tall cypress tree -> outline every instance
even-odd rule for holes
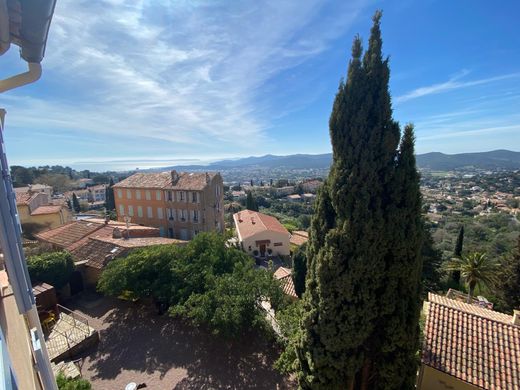
[[[73,193],[72,198],[72,202],[73,208],[76,213],[79,213],[81,210],[80,204],[78,199],[75,193]]]
[[[105,206],[108,211],[111,211],[115,209],[115,200],[113,187],[114,183],[113,179],[111,177],[109,185],[106,187],[105,198]]]
[[[464,235],[464,227],[465,226],[461,225],[457,238],[457,239],[454,250],[454,256],[458,258],[462,256],[463,247]],[[452,279],[457,285],[460,284],[460,271],[453,271],[451,277],[452,275]]]
[[[381,12],[376,12],[367,51],[363,57],[360,37],[355,37],[346,82],[341,82],[335,99],[329,124],[333,153],[333,160],[329,176],[319,192],[307,251],[308,265],[301,333],[297,349],[300,370],[298,376],[300,387],[307,389],[340,389],[409,388],[413,380],[413,358],[416,351],[419,298],[421,232],[419,180],[415,166],[413,129],[408,125],[398,150],[400,134],[399,125],[393,120],[388,88],[389,74],[388,59],[383,59],[380,26]],[[398,337],[391,334],[390,324],[402,327]]]
[[[255,199],[251,191],[249,191],[247,192],[246,203],[246,209],[249,210],[254,211],[258,211],[259,209]]]

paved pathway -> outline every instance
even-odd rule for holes
[[[296,387],[287,378],[279,374],[272,366],[279,353],[273,346],[273,342],[265,340],[254,332],[244,337],[241,342],[229,342],[165,316],[159,316],[142,305],[108,298],[87,297],[79,301],[68,303],[69,307],[73,308],[90,317],[88,324],[100,332],[100,341],[97,347],[84,357],[81,369],[82,375],[91,381],[94,389],[112,390],[123,389],[128,382],[145,383],[147,390],[194,389],[291,389]]]

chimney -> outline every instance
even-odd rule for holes
[[[208,184],[210,181],[210,176],[208,172],[206,172],[205,175],[206,180],[206,184]]]
[[[254,217],[251,217],[251,222],[254,226],[255,222],[255,221]]]
[[[513,313],[513,325],[518,326],[520,326],[520,310],[514,310]]]
[[[116,226],[113,230],[112,237],[113,238],[117,239],[122,238],[122,234],[120,229],[117,227]]]
[[[179,179],[179,175],[177,171],[176,170],[172,170],[171,173],[172,185],[176,185],[176,183],[177,183]]]
[[[241,217],[241,213],[238,213],[237,218],[240,223],[243,222],[242,218]]]

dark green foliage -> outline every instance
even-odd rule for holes
[[[73,193],[72,198],[72,202],[73,208],[76,213],[79,213],[81,211],[81,207],[78,199],[75,193]]]
[[[79,378],[74,379],[65,377],[65,375],[60,372],[56,378],[56,382],[59,390],[91,390],[92,387],[89,381],[85,379]]]
[[[263,313],[257,305],[262,297],[268,297],[275,307],[281,302],[283,295],[278,282],[267,272],[255,268],[251,258],[238,249],[226,247],[225,238],[214,233],[200,233],[184,247],[174,246],[158,246],[133,252],[125,258],[115,260],[109,263],[98,282],[98,289],[105,294],[118,296],[123,290],[130,290],[138,297],[151,297],[156,301],[167,305],[171,315],[186,317],[196,324],[205,325],[215,332],[230,336],[238,335],[242,330],[263,323]]]
[[[329,176],[318,193],[307,252],[308,266],[301,331],[296,351],[299,362],[298,380],[301,388],[310,389],[410,389],[414,386],[417,367],[415,356],[418,348],[422,233],[421,206],[418,175],[415,162],[413,126],[407,126],[399,146],[400,126],[393,120],[388,87],[389,75],[388,60],[383,60],[381,50],[382,44],[379,24],[381,13],[376,12],[368,49],[362,58],[361,39],[355,38],[346,82],[340,82],[329,124],[333,153],[333,161]]]
[[[461,225],[455,246],[454,251],[454,256],[460,258],[462,255],[463,248],[464,234],[464,225]],[[458,285],[460,282],[460,271],[456,270],[452,272],[452,280]]]
[[[296,353],[300,330],[299,321],[302,315],[302,300],[297,300],[292,302],[286,307],[276,312],[276,320],[280,329],[281,337],[281,341],[284,346],[284,350],[278,359],[275,363],[275,368],[283,373],[290,373],[295,372],[298,368],[298,361]]]
[[[113,179],[111,177],[109,185],[106,187],[106,191],[105,198],[106,196],[105,202],[105,206],[108,211],[115,210],[115,201],[113,185],[114,185]]]
[[[520,237],[519,235],[516,249],[508,256],[504,260],[497,278],[497,285],[498,293],[505,307],[504,308],[510,311],[513,309],[520,309]]]
[[[293,256],[293,271],[292,276],[296,294],[301,298],[305,290],[305,282],[307,271],[307,263],[306,248],[306,244],[303,244],[297,249]]]
[[[442,289],[441,282],[442,253],[435,247],[429,227],[424,226],[424,236],[422,250],[421,252],[423,261],[422,277],[423,291],[424,296],[429,292],[435,292]]]
[[[39,255],[28,257],[27,262],[29,272],[32,283],[43,282],[53,285],[57,289],[64,287],[69,281],[71,275],[75,268],[72,257],[69,252],[62,251],[64,252],[50,252]]]
[[[246,203],[246,209],[253,211],[258,211],[258,206],[254,197],[251,191],[249,191],[247,192]]]

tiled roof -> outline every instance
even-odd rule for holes
[[[45,206],[40,206],[33,210],[31,213],[32,216],[39,215],[53,214],[61,212],[62,206],[56,205],[43,205]]]
[[[242,240],[264,231],[271,231],[286,234],[289,238],[289,233],[285,227],[274,217],[250,210],[244,210],[233,215],[235,226]]]
[[[28,205],[32,197],[36,195],[35,193],[25,192],[15,192],[16,198],[16,204],[19,205]]]
[[[298,246],[302,245],[308,241],[308,233],[305,231],[293,231],[290,238],[290,243]]]
[[[283,292],[291,297],[298,298],[298,297],[295,291],[294,284],[291,274],[291,270],[287,268],[283,267],[279,267],[274,274],[275,279],[281,281]]]
[[[178,173],[178,179],[173,183],[171,172],[161,172],[159,173],[137,173],[115,184],[114,187],[129,188],[143,188],[166,189],[193,190],[201,190],[205,188],[207,184],[207,179],[211,180],[217,173],[190,173],[186,172]]]
[[[83,238],[102,228],[103,224],[94,223],[86,221],[74,221],[56,228],[36,234],[37,238],[43,241],[51,243],[64,249],[70,249],[69,247],[79,241]]]
[[[136,248],[157,245],[165,245],[174,244],[183,245],[187,244],[187,241],[176,239],[161,237],[145,237],[125,239],[121,238],[115,238],[111,237],[98,237],[94,239],[100,241],[113,244],[121,247],[128,248]]]
[[[513,325],[513,316],[507,315],[473,305],[467,304],[430,293],[427,305],[427,315],[424,333],[424,342],[422,354],[422,362],[427,365],[481,388],[499,390],[520,389],[520,326]]]
[[[127,249],[118,246],[109,242],[106,242],[95,239],[88,239],[85,244],[71,251],[73,257],[75,262],[84,261],[86,265],[94,268],[101,269],[107,264],[107,256],[114,258],[118,257],[126,253]]]

